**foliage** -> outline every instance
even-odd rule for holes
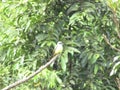
[[[58,57],[56,71],[53,67],[49,67],[29,81],[17,87],[12,90],[37,90],[35,89],[44,90],[118,90],[120,83],[117,83],[120,77],[119,69],[120,67],[120,63],[119,59],[120,55],[120,45],[119,47],[120,41],[119,42],[120,34],[119,29],[120,1],[118,0],[106,0],[108,1],[100,0],[48,0],[4,0],[0,2],[0,27],[1,25],[0,32],[0,89],[12,83],[29,75],[36,70],[42,65],[46,63],[52,56],[54,47],[55,47],[57,41],[62,41],[64,44],[64,50],[59,59]]]

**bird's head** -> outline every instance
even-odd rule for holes
[[[60,41],[59,40],[57,44],[62,45],[64,44]]]

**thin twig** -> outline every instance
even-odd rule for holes
[[[120,52],[120,49],[117,48],[111,45],[111,44],[107,38],[106,35],[103,34],[104,39],[109,46],[113,49]]]
[[[30,75],[29,76],[17,81],[12,84],[11,84],[8,86],[2,89],[3,90],[10,90],[10,89],[19,85],[25,82],[26,81],[27,81],[32,78],[43,70],[47,67],[53,62],[54,62],[59,55],[55,55],[51,60],[50,58],[50,61],[46,63],[46,64],[42,66],[36,71]]]

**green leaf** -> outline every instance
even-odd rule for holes
[[[77,49],[73,47],[67,47],[67,49],[66,50],[73,55],[73,53],[71,53],[72,51],[78,53],[79,53],[81,52]]]
[[[87,56],[84,56],[84,57],[81,62],[83,68],[84,66],[85,68],[86,63],[87,65],[87,59],[88,61]]]
[[[100,56],[99,54],[93,54],[91,60],[90,58],[90,63],[93,64],[97,61]]]
[[[78,12],[74,13],[70,18],[69,25],[74,25],[76,21],[82,20],[81,19],[82,17],[80,13]],[[82,23],[82,22],[81,21],[81,23]]]
[[[114,73],[115,75],[118,69],[119,71],[120,66],[120,62],[119,62],[115,63],[115,64],[112,69],[110,73],[110,76],[114,75]]]
[[[67,14],[71,14],[70,13],[79,9],[78,3],[74,3],[74,4],[70,6],[71,7],[67,10]]]
[[[68,61],[68,53],[64,53],[61,57],[61,66],[64,72],[65,70],[66,72],[66,64]]]
[[[56,75],[56,79],[59,84],[62,84],[62,80],[60,79],[61,78]]]
[[[99,67],[97,64],[95,64],[94,69],[94,74],[97,74]]]

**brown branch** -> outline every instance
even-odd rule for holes
[[[113,49],[119,52],[120,52],[120,49],[117,48],[111,45],[111,44],[107,38],[106,35],[103,34],[104,39],[109,46]]]
[[[118,89],[120,90],[120,78],[117,77],[115,82],[116,82]]]
[[[10,90],[10,89],[19,85],[25,82],[26,81],[27,81],[32,78],[43,70],[47,67],[53,62],[54,62],[59,55],[55,55],[51,60],[50,58],[50,61],[46,63],[46,64],[42,66],[36,71],[30,75],[29,76],[17,81],[12,84],[11,84],[8,86],[2,89],[3,90]]]

